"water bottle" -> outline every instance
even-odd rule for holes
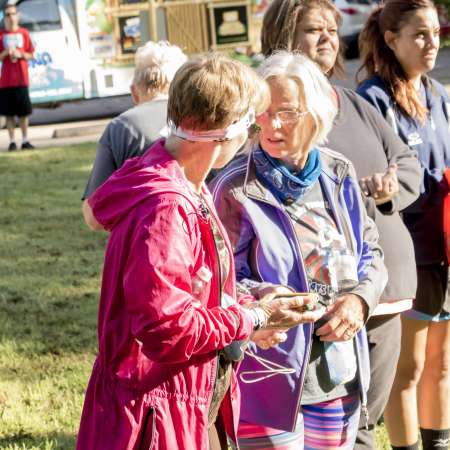
[[[353,380],[356,374],[357,367],[356,352],[354,344],[354,338],[348,341],[326,342],[324,344],[325,358],[327,363],[330,380],[334,385],[339,385],[347,383]],[[358,277],[356,259],[349,250],[343,249],[339,251],[333,251],[330,257],[329,264],[330,281],[335,294],[335,300],[347,292],[351,292],[359,283]]]

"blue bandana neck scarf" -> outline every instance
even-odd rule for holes
[[[254,151],[253,158],[256,168],[256,174],[259,180],[265,184],[272,193],[282,202],[286,204],[292,204],[304,195],[313,185],[319,177],[321,170],[321,163],[319,150],[314,147],[309,153],[308,158],[304,167],[299,173],[294,174],[280,161],[272,157],[260,148]]]

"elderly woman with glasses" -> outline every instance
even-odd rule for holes
[[[274,285],[285,286],[296,292],[316,292],[326,309],[322,318],[314,324],[301,325],[288,331],[286,341],[275,348],[263,350],[250,346],[238,372],[242,395],[241,414],[238,436],[240,448],[315,449],[352,449],[358,428],[360,410],[365,404],[369,380],[368,351],[364,325],[374,308],[387,280],[375,224],[367,216],[352,164],[343,156],[322,146],[337,112],[336,99],[326,78],[315,64],[302,55],[280,52],[271,56],[260,66],[259,73],[268,83],[271,93],[271,103],[267,111],[258,117],[259,141],[248,155],[239,158],[213,180],[212,187],[216,207],[231,239],[235,257],[239,289],[258,296]]]

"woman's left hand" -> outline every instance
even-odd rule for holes
[[[348,293],[338,298],[334,304],[328,308],[326,316],[329,317],[328,321],[321,327],[316,332],[322,341],[344,341],[352,339],[357,332],[363,327],[368,311],[368,307],[362,298],[355,294]]]
[[[251,335],[250,339],[259,347],[266,350],[279,344],[283,342],[287,339],[286,329],[261,329],[256,331]]]

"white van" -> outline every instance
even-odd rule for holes
[[[16,4],[20,14],[20,25],[28,29],[35,46],[35,58],[29,62],[30,86],[30,96],[33,104],[46,103],[57,103],[62,101],[128,94],[133,71],[132,61],[129,59],[117,62],[115,58],[117,49],[111,24],[105,22],[104,8],[105,0],[18,0]],[[0,0],[0,7],[4,6],[5,0]]]
[[[20,25],[28,29],[35,46],[34,60],[29,61],[30,87],[30,96],[33,103],[52,102],[84,98],[82,56],[77,36],[75,20],[75,12],[70,1],[52,0],[25,0],[17,4],[20,15]]]

